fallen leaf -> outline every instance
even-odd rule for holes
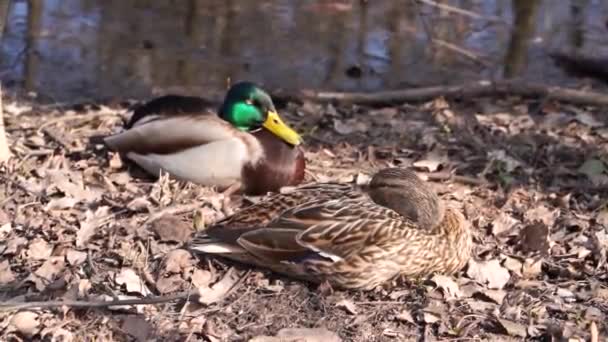
[[[166,242],[184,242],[188,241],[193,231],[190,225],[182,220],[176,216],[172,215],[165,215],[160,218],[156,220],[151,223],[150,230],[159,236],[160,240]]]
[[[500,324],[500,326],[505,330],[502,332],[510,336],[515,336],[525,338],[527,335],[527,331],[526,326],[509,320],[501,319],[497,319],[497,320]]]
[[[522,271],[523,263],[517,259],[510,257],[506,257],[503,263],[503,266],[507,268],[510,271],[518,275],[522,275]]]
[[[207,286],[211,283],[213,277],[212,273],[206,270],[197,269],[192,273],[191,277],[191,281],[193,286],[197,288]]]
[[[115,276],[115,281],[117,285],[125,286],[127,293],[138,293],[144,296],[148,296],[152,293],[150,291],[142,280],[133,269],[129,268],[123,268],[119,274]]]
[[[502,211],[492,222],[492,233],[495,237],[511,231],[514,227],[520,223],[520,221],[514,218],[509,214]]]
[[[500,305],[503,301],[507,294],[507,292],[503,290],[483,290],[478,293],[483,297],[495,303]]]
[[[559,210],[555,209],[549,209],[546,205],[538,204],[533,208],[525,212],[524,217],[525,221],[528,223],[542,222],[546,226],[550,227],[554,226],[555,220],[559,214]]]
[[[64,257],[57,256],[55,257],[51,257],[44,262],[35,272],[28,277],[28,279],[34,282],[37,289],[40,291],[44,290],[46,286],[56,279],[59,274],[63,272],[65,268],[65,264]]]
[[[68,342],[75,341],[73,333],[63,328],[55,326],[50,326],[52,327],[47,327],[43,329],[40,333],[41,337],[45,340],[56,341],[63,341]]]
[[[121,326],[122,330],[133,337],[138,341],[143,342],[148,340],[148,338],[155,330],[151,323],[139,316],[131,315],[125,317],[123,321]]]
[[[22,334],[26,336],[32,336],[38,333],[40,329],[39,315],[37,313],[29,311],[22,311],[15,314],[10,320],[9,327]]]
[[[176,249],[167,253],[164,260],[164,273],[182,273],[186,269],[191,267],[195,264],[191,254],[187,250],[181,249]]]
[[[233,268],[231,268],[224,276],[220,281],[211,286],[203,286],[198,288],[199,298],[198,299],[199,303],[207,305],[214,303],[224,298],[224,297],[235,285],[238,281],[238,277],[236,276]]]
[[[129,210],[136,212],[147,210],[151,207],[151,203],[144,197],[137,197],[130,202],[126,205]]]
[[[336,303],[336,307],[342,308],[347,312],[350,314],[356,315],[357,313],[357,307],[355,303],[350,300],[346,299],[343,299]]]
[[[174,274],[172,275],[159,277],[156,281],[156,287],[160,293],[164,294],[174,292],[179,290],[183,287],[181,286],[186,284],[185,280],[178,274]]]
[[[277,337],[281,337],[283,341],[298,341],[313,342],[340,342],[341,340],[337,334],[326,329],[322,328],[285,328],[278,331]]]
[[[67,251],[66,255],[66,259],[71,266],[77,266],[85,262],[87,258],[87,253],[81,251],[73,250],[75,249],[71,249]]]
[[[72,197],[68,197],[66,196],[67,197],[53,198],[49,201],[45,207],[46,212],[47,211],[58,210],[62,210],[71,208],[75,206],[80,200],[76,198]]]
[[[487,285],[491,289],[502,289],[507,284],[510,279],[510,275],[508,270],[500,265],[500,263],[496,258],[491,260],[478,262],[472,259],[469,263],[467,274],[470,278],[475,280],[481,284]]]
[[[0,285],[3,285],[8,284],[14,281],[15,277],[13,272],[10,267],[9,261],[7,260],[2,260],[4,261],[0,261]]]
[[[536,260],[531,258],[527,258],[524,262],[522,270],[522,274],[526,279],[530,279],[535,278],[540,274],[542,273],[542,265],[543,261],[542,259]]]
[[[441,321],[441,317],[435,313],[425,312],[423,314],[423,319],[425,323],[431,324]]]
[[[23,237],[18,237],[10,239],[7,242],[6,247],[2,253],[4,255],[12,255],[17,253],[21,248],[21,246],[23,246],[27,244],[28,240]]]
[[[352,119],[344,121],[337,119],[333,121],[334,126],[334,130],[338,133],[342,135],[348,135],[357,132],[367,132],[368,128],[367,124],[364,122],[356,119]]]
[[[462,294],[457,283],[450,277],[442,275],[437,274],[432,277],[432,281],[443,290],[444,295],[445,299],[451,299],[458,298],[462,297]]]
[[[28,249],[28,255],[31,259],[36,260],[45,260],[49,258],[52,254],[53,248],[48,242],[40,238],[36,238],[29,244]]]
[[[412,324],[416,324],[411,313],[407,310],[402,310],[400,313],[395,316],[395,317],[398,321],[411,323]]]
[[[537,222],[532,224],[526,225],[520,232],[519,242],[518,247],[525,253],[538,252],[544,255],[548,252],[550,246],[549,243],[549,231],[548,226],[541,222]]]
[[[95,235],[96,229],[100,227],[108,219],[110,207],[106,206],[100,206],[93,213],[91,210],[87,210],[85,216],[85,220],[80,224],[80,228],[76,235],[76,247],[85,247],[89,240]]]
[[[412,166],[419,169],[424,170],[428,172],[436,172],[442,166],[443,162],[442,160],[432,159],[424,159],[413,162]]]

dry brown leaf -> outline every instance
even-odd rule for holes
[[[510,257],[506,257],[502,265],[510,271],[518,275],[522,275],[522,270],[523,264],[520,260]]]
[[[91,210],[87,210],[85,220],[80,224],[80,228],[76,235],[76,247],[85,247],[88,242],[94,235],[97,229],[98,228],[105,223],[109,216],[109,212],[110,208],[107,206],[100,206],[93,213]]]
[[[549,247],[549,231],[548,226],[541,222],[537,222],[525,226],[520,232],[519,247],[524,253],[538,252],[542,254],[547,254]]]
[[[500,265],[500,263],[496,258],[491,260],[478,262],[474,260],[470,260],[467,275],[481,284],[487,285],[491,289],[502,289],[507,284],[510,279],[510,275],[508,270]]]
[[[155,285],[159,292],[163,294],[169,293],[177,291],[181,289],[183,285],[186,285],[186,281],[181,277],[183,276],[176,274],[171,275],[159,277],[156,281]]]
[[[458,298],[462,297],[462,293],[457,283],[450,277],[442,275],[436,274],[431,279],[435,284],[443,290],[445,300],[446,299],[451,299]]]
[[[357,314],[357,308],[356,304],[352,301],[348,299],[343,299],[339,301],[335,304],[338,308],[343,308],[347,313],[355,315]]]
[[[14,281],[15,280],[15,276],[13,272],[10,267],[9,261],[7,260],[2,260],[4,261],[0,261],[0,285],[3,285],[8,284]]]
[[[351,119],[343,121],[335,118],[334,123],[334,130],[338,133],[342,135],[348,135],[357,132],[366,132],[369,128],[367,124],[363,121],[356,119]]]
[[[137,274],[133,269],[129,268],[123,268],[120,273],[115,276],[115,281],[117,285],[125,286],[127,293],[138,293],[144,296],[147,296],[151,294],[151,292],[147,287],[141,278]]]
[[[231,268],[224,276],[220,281],[211,286],[203,286],[198,288],[199,299],[198,297],[199,303],[207,305],[214,303],[223,299],[225,295],[229,292],[238,281],[238,276],[234,273],[237,273]]]
[[[12,316],[10,320],[9,327],[22,334],[25,336],[32,336],[38,333],[40,329],[39,314],[29,311],[21,311]]]
[[[479,292],[482,296],[497,304],[501,305],[503,301],[507,294],[507,292],[503,290],[491,290],[487,289],[489,290],[483,290]]]
[[[147,341],[149,336],[155,331],[154,327],[148,321],[143,318],[139,316],[134,315],[130,315],[125,317],[121,325],[121,329],[125,332],[133,337],[138,341],[142,342]]]
[[[177,216],[168,214],[169,215],[163,215],[160,219],[156,220],[151,223],[150,230],[157,234],[161,241],[168,242],[184,242],[188,241],[193,231],[190,225],[179,218]]]
[[[279,331],[275,337],[271,336],[257,336],[250,340],[250,342],[340,342],[342,341],[338,335],[324,328],[284,328]]]
[[[189,251],[182,249],[171,250],[165,257],[164,264],[164,273],[183,273],[184,270],[189,268],[194,265],[194,261]]]
[[[504,333],[510,336],[513,336],[525,338],[527,335],[527,331],[526,326],[509,320],[501,319],[497,319],[501,326],[504,330]]]
[[[44,262],[28,279],[34,282],[37,289],[40,291],[44,290],[47,286],[49,284],[56,279],[59,274],[63,272],[65,268],[65,264],[64,257],[57,256],[55,257],[51,257]]]
[[[492,233],[495,237],[511,231],[521,222],[514,218],[509,214],[505,212],[501,212],[492,222]]]
[[[87,258],[87,253],[80,251],[72,249],[69,249],[66,254],[66,259],[71,266],[77,266],[85,262]]]
[[[28,249],[28,257],[34,260],[44,260],[48,259],[51,255],[53,250],[53,246],[52,246],[46,241],[40,238],[36,238],[29,244]]]
[[[148,208],[152,207],[151,203],[144,197],[137,197],[130,202],[126,205],[129,210],[137,212],[141,211],[148,210]]]
[[[191,281],[193,286],[198,288],[200,287],[204,287],[209,285],[213,279],[213,277],[212,273],[206,270],[197,269],[192,273],[191,277]]]
[[[16,238],[12,238],[7,241],[6,247],[2,253],[4,255],[9,255],[16,254],[21,248],[23,246],[27,244],[28,240],[22,237],[14,237]]]
[[[46,212],[47,211],[58,210],[62,210],[71,208],[75,206],[80,200],[76,198],[72,197],[68,197],[66,196],[67,197],[53,198],[49,201],[45,207]]]
[[[406,310],[402,310],[400,313],[395,316],[395,317],[398,321],[411,323],[412,324],[416,324],[416,323],[410,311]]]
[[[527,258],[524,262],[522,270],[522,274],[526,279],[530,279],[535,278],[540,274],[542,273],[542,265],[543,261],[542,259],[536,260],[531,258]]]
[[[527,223],[532,223],[540,221],[547,226],[550,227],[554,226],[555,220],[559,214],[559,210],[555,209],[551,209],[543,204],[538,204],[536,207],[526,211],[524,215],[524,218]]]

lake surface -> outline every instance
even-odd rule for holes
[[[230,81],[250,79],[273,89],[319,88],[337,90],[373,90],[453,83],[471,79],[516,76],[562,84],[572,81],[547,57],[547,51],[558,48],[608,57],[608,1],[528,1],[482,1],[478,0],[442,1],[385,0],[363,1],[309,1],[287,0],[265,1],[209,0],[113,1],[91,0],[12,0],[6,12],[4,35],[0,47],[0,78],[5,85],[35,93],[44,101],[72,101],[108,98],[143,98],[154,94],[175,93],[218,96]]]

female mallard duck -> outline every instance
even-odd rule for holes
[[[136,109],[125,131],[105,138],[106,145],[129,158],[149,173],[158,176],[161,169],[177,178],[204,185],[236,190],[243,189],[245,193],[255,195],[277,190],[283,186],[299,184],[303,180],[305,163],[303,153],[299,145],[302,138],[281,120],[269,95],[253,83],[240,82],[230,88],[217,115],[207,110],[210,104],[201,98],[169,95],[155,99]]]
[[[288,193],[277,194],[264,201],[248,207],[208,228],[192,241],[189,248],[195,252],[219,255],[245,263],[267,268],[279,273],[317,283],[328,282],[331,286],[354,289],[371,289],[397,277],[423,277],[435,272],[449,274],[459,270],[471,259],[472,239],[469,226],[462,214],[453,208],[445,208],[436,195],[411,169],[389,168],[376,172],[366,190],[359,190],[347,184],[326,183],[302,186]]]

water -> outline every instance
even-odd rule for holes
[[[538,8],[520,15],[518,23],[529,21],[531,29],[514,30],[516,18],[512,2],[468,0],[438,2],[481,14],[485,18],[471,18],[410,0],[334,1],[263,0],[257,1],[222,0],[107,1],[97,0],[12,0],[8,12],[3,39],[0,45],[0,78],[4,84],[37,93],[42,100],[55,101],[108,98],[143,98],[154,94],[175,93],[216,96],[224,90],[229,80],[250,79],[273,89],[319,88],[336,90],[369,90],[453,83],[471,79],[501,77],[506,71],[512,75],[550,82],[567,83],[571,80],[553,65],[546,52],[557,48],[608,56],[608,1],[574,0],[557,5],[551,0],[539,1]],[[521,6],[533,1],[515,1]]]

